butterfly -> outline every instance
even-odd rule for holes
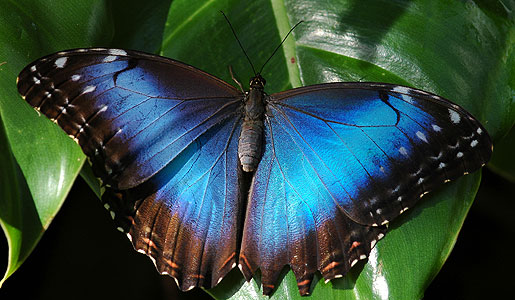
[[[491,158],[492,142],[484,127],[470,114],[458,105],[431,93],[408,87],[384,83],[352,82],[327,83],[297,88],[269,95],[264,92],[265,80],[258,73],[250,82],[250,90],[244,93],[222,80],[182,62],[136,51],[116,49],[91,48],[62,51],[37,60],[21,70],[17,83],[19,92],[28,103],[58,125],[80,145],[106,190],[101,198],[121,231],[127,234],[136,250],[150,256],[160,273],[172,276],[183,291],[198,287],[210,288],[216,286],[230,270],[238,266],[247,281],[260,269],[263,294],[270,295],[276,286],[281,271],[287,264],[296,276],[300,294],[306,295],[317,270],[327,280],[343,276],[360,260],[366,259],[378,240],[384,236],[389,222],[414,205],[422,196],[444,183],[481,168]]]

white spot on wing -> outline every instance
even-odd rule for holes
[[[442,169],[446,167],[446,164],[442,162],[441,162],[438,167],[440,169]]]
[[[478,141],[477,140],[473,140],[470,145],[472,147],[474,147],[478,145]]]
[[[38,85],[39,84],[41,83],[39,79],[35,77],[33,77],[33,79],[34,83]]]
[[[391,90],[398,93],[400,93],[407,94],[409,90],[407,87],[401,86],[396,86]]]
[[[433,124],[432,127],[434,131],[439,132],[440,132],[442,128],[437,125]]]
[[[402,155],[407,156],[408,154],[406,148],[402,147],[401,148],[400,146],[399,151]]]
[[[117,56],[111,55],[106,57],[103,59],[103,63],[104,62],[106,63],[115,61],[117,58]]]
[[[61,57],[55,60],[55,66],[58,68],[62,68],[64,67],[66,63],[68,58],[66,57]]]
[[[108,53],[112,55],[123,56],[127,56],[127,52],[121,49],[110,49],[109,48]]]
[[[421,140],[427,143],[428,142],[426,136],[424,135],[425,134],[419,131],[417,131],[416,134],[417,137]]]
[[[438,160],[442,157],[443,153],[441,152],[440,151],[437,157],[431,156],[430,158],[434,160]]]
[[[361,261],[362,259],[366,259],[367,256],[365,254],[363,254],[361,255],[360,256]]]
[[[89,85],[91,86],[86,86],[83,91],[83,94],[89,93],[94,91],[97,88],[94,86]]]
[[[81,77],[80,75],[76,74],[75,74],[71,76],[71,80],[74,81],[78,81]]]
[[[478,134],[481,134],[482,133],[482,129],[480,128],[478,128],[477,131]]]
[[[102,108],[97,112],[100,113],[105,112],[107,110],[108,106],[106,105],[102,106]],[[121,131],[121,129],[118,130]]]
[[[455,111],[451,109],[449,109],[449,113],[451,121],[456,124],[460,123],[461,119],[460,115]]]
[[[463,153],[462,152],[458,152],[456,156],[457,157],[459,158],[463,157]]]
[[[406,87],[402,86],[397,86],[393,88],[392,91],[400,94],[403,100],[409,103],[412,103],[413,101],[412,97],[408,96],[410,89]]]
[[[449,148],[454,149],[459,147],[459,139],[456,144],[457,145],[451,146],[453,145],[448,145]]]
[[[36,70],[37,70],[35,65],[33,65],[32,67],[31,65],[30,71],[32,72],[36,72]]]
[[[352,261],[351,266],[352,268],[358,261],[358,259],[356,259]]]
[[[464,136],[463,139],[470,139],[474,137],[476,135],[473,133],[469,136]]]

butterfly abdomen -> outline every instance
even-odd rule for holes
[[[238,147],[238,154],[242,167],[245,172],[251,172],[255,170],[261,158],[262,152],[262,147],[263,133],[264,127],[263,120],[245,120],[242,126],[242,129],[240,135]]]
[[[259,74],[250,81],[250,89],[245,99],[245,116],[239,139],[238,148],[238,156],[243,169],[246,172],[253,172],[257,167],[262,155],[262,150],[264,126],[263,115],[264,117],[265,106],[264,99],[266,96],[263,91],[264,85],[264,80]]]

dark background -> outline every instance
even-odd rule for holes
[[[134,251],[128,239],[116,230],[107,212],[83,180],[79,178],[64,205],[32,254],[17,272],[7,280],[0,292],[0,299],[127,299],[211,299],[202,289],[184,293],[177,291],[174,281],[170,277],[158,275],[151,261],[145,256]],[[483,172],[483,179],[476,199],[466,220],[453,251],[443,268],[427,290],[424,299],[493,299],[512,294],[515,264],[511,254],[515,228],[510,221],[514,218],[515,206],[515,184],[500,177],[485,168]],[[8,248],[3,236],[0,240],[0,272],[5,271]]]

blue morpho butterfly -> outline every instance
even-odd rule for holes
[[[259,267],[264,294],[272,293],[283,266],[289,265],[296,277],[300,294],[307,295],[316,270],[327,280],[343,276],[359,260],[365,259],[378,240],[384,236],[387,223],[412,206],[425,194],[440,185],[484,166],[491,156],[492,144],[488,134],[478,121],[461,107],[433,94],[408,87],[382,83],[354,82],[327,83],[293,89],[270,95],[264,92],[265,81],[258,72],[251,80],[249,92],[242,92],[220,79],[179,61],[135,51],[96,48],[64,51],[49,55],[28,65],[18,76],[18,90],[27,102],[56,123],[80,145],[107,189],[102,198],[120,229],[128,235],[136,249],[151,257],[160,273],[173,275],[182,291],[197,287],[209,288],[218,284],[227,273],[237,265],[248,281]]]

